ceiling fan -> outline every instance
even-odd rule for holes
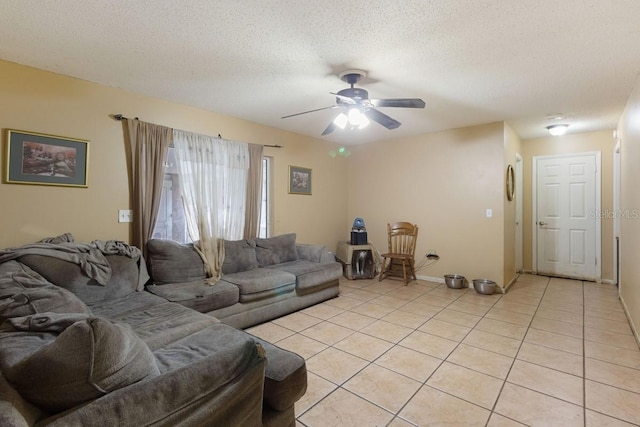
[[[369,99],[367,90],[357,88],[353,85],[366,76],[365,72],[361,70],[348,70],[339,74],[339,78],[349,84],[351,88],[343,89],[336,93],[329,93],[336,96],[336,104],[331,106],[297,113],[281,117],[282,119],[318,111],[330,109],[341,109],[340,113],[335,116],[333,121],[322,131],[322,136],[330,134],[337,128],[343,129],[347,126],[362,129],[370,123],[370,119],[391,130],[399,127],[402,123],[376,109],[378,107],[421,108],[425,108],[425,103],[422,99],[416,98],[382,99]]]

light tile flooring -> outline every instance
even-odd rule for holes
[[[249,332],[277,345],[298,353],[306,359],[308,374],[308,390],[295,407],[298,427],[459,425],[464,426],[617,426],[640,425],[640,352],[622,309],[615,286],[570,280],[523,275],[505,295],[480,296],[472,289],[450,289],[441,284],[422,281],[413,282],[406,286],[396,280],[342,280],[339,297],[253,328]]]

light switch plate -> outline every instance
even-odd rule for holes
[[[132,215],[132,210],[119,210],[118,213],[118,222],[121,223],[128,223],[132,222],[132,218],[133,214]]]
[[[492,209],[486,209],[486,216],[487,218],[491,218],[492,216]]]

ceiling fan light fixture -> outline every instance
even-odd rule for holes
[[[555,125],[550,125],[546,127],[546,128],[551,135],[556,136],[560,136],[565,134],[569,125],[567,124],[553,124]]]
[[[349,120],[348,116],[343,113],[341,113],[334,119],[333,123],[338,127],[341,129],[344,129]]]
[[[367,118],[365,114],[361,114],[360,117],[360,121],[358,127],[359,129],[363,129],[369,125],[370,123],[369,119]]]
[[[350,108],[348,112],[348,121],[350,125],[354,127],[358,127],[358,129],[362,129],[369,125],[370,121],[362,111],[358,108]]]
[[[350,108],[348,112],[348,116],[349,124],[353,126],[359,126],[362,114],[358,108]]]
[[[361,70],[346,70],[338,76],[351,86],[336,92],[328,92],[335,97],[335,104],[330,106],[291,114],[282,117],[282,119],[298,116],[304,114],[325,110],[331,110],[339,108],[341,112],[337,114],[320,135],[324,136],[329,135],[337,129],[352,129],[365,129],[372,121],[389,130],[397,129],[401,123],[376,108],[378,107],[391,108],[425,108],[425,102],[419,98],[404,98],[370,99],[367,90],[353,86],[368,74]]]

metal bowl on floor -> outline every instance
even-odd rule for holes
[[[479,293],[485,295],[489,295],[493,294],[497,285],[496,282],[486,279],[474,279],[473,281],[474,289]]]
[[[461,275],[457,274],[448,274],[444,276],[446,286],[453,289],[461,289],[467,287],[467,281],[465,277]]]

